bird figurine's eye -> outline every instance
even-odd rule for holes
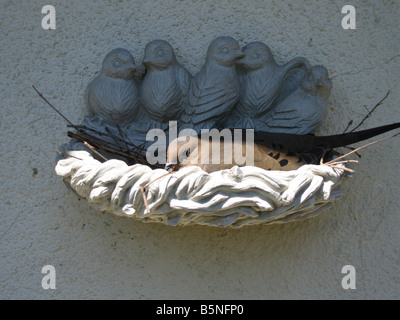
[[[162,49],[158,49],[156,52],[156,55],[160,56],[163,55],[163,50]]]
[[[221,51],[224,53],[228,53],[229,51],[228,47],[223,47]]]
[[[121,65],[121,61],[120,60],[116,60],[113,62],[113,66],[116,67],[120,67]]]
[[[257,53],[253,53],[252,56],[254,58],[258,58],[259,56],[259,54]]]

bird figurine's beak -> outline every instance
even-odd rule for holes
[[[236,53],[235,58],[237,60],[238,60],[244,57],[246,55],[240,50]]]
[[[167,163],[164,168],[165,170],[170,171],[172,168],[172,171],[175,171],[177,169],[178,165],[179,164],[173,163]]]
[[[145,57],[142,62],[145,66],[146,66],[151,62],[150,59]]]

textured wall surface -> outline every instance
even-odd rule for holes
[[[31,88],[33,84],[73,122],[78,123],[84,114],[83,93],[86,85],[98,72],[105,54],[115,47],[123,47],[131,51],[140,66],[145,44],[157,37],[169,41],[175,50],[178,60],[192,73],[196,73],[203,64],[207,47],[212,39],[221,35],[231,35],[243,45],[253,40],[268,43],[280,64],[297,56],[305,56],[314,64],[323,64],[329,69],[333,83],[328,118],[320,131],[321,135],[342,132],[352,118],[356,123],[391,89],[391,94],[362,128],[400,121],[400,87],[398,83],[400,72],[400,5],[398,1],[352,1],[357,13],[357,30],[344,30],[341,26],[343,1],[320,1],[303,3],[288,1],[108,1],[12,1],[0,0],[0,23],[2,34],[0,38],[1,133],[0,204],[0,298],[37,299],[98,299],[102,298],[155,299],[331,299],[400,298],[400,215],[399,211],[400,141],[396,138],[364,150],[354,176],[342,184],[343,198],[321,216],[305,221],[279,225],[245,227],[235,230],[206,227],[168,227],[164,225],[150,224],[95,211],[69,191],[54,171],[57,147],[68,141],[66,122],[46,105]],[[56,30],[43,30],[41,8],[48,3],[56,7]],[[344,290],[341,285],[343,265],[352,264],[356,270],[356,290]],[[56,290],[43,290],[41,268],[49,264],[56,268]]]

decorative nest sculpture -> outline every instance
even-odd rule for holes
[[[236,41],[229,37],[221,37],[212,41],[207,51],[205,64],[194,77],[179,63],[170,44],[162,40],[155,40],[146,45],[143,62],[147,73],[138,75],[132,55],[125,49],[113,49],[104,59],[101,73],[89,83],[86,92],[86,106],[89,114],[80,125],[74,125],[34,88],[43,99],[66,119],[74,131],[69,131],[70,142],[61,146],[55,170],[70,189],[96,209],[149,222],[156,222],[172,225],[199,225],[237,227],[247,225],[281,223],[306,219],[318,215],[341,196],[339,186],[345,173],[353,170],[346,167],[346,161],[329,161],[326,165],[306,164],[294,170],[269,170],[252,165],[240,166],[233,164],[230,168],[208,173],[198,166],[186,166],[175,172],[165,170],[167,141],[171,141],[179,130],[192,130],[192,135],[214,128],[239,128],[279,134],[312,135],[324,120],[332,83],[324,66],[313,66],[304,58],[296,58],[283,65],[277,65],[268,46],[259,42],[250,43],[241,50]],[[349,133],[354,143],[400,126],[396,124],[377,132],[365,130],[361,139]],[[157,149],[155,162],[148,159],[149,149]],[[279,162],[283,167],[288,161]]]
[[[306,219],[319,214],[340,197],[341,193],[338,187],[344,172],[343,170],[324,165],[305,165],[297,170],[287,171],[269,171],[251,166],[237,167],[209,173],[196,166],[189,166],[165,176],[165,169],[153,169],[143,164],[128,165],[123,161],[114,159],[103,162],[97,160],[87,151],[75,150],[84,147],[74,144],[62,146],[63,153],[68,154],[69,158],[58,160],[55,172],[81,197],[87,200],[90,205],[99,210],[111,212],[117,215],[131,217],[147,222],[158,222],[170,225],[199,225],[240,227],[246,225],[280,223]],[[149,184],[145,194],[146,202],[144,201],[141,187]]]

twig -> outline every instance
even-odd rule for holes
[[[76,129],[81,132],[82,132],[82,130],[90,131],[99,135],[109,137],[122,143],[127,144],[142,151],[143,151],[143,148],[141,148],[132,143],[126,141],[117,136],[114,135],[108,131],[108,133],[105,133],[99,130],[94,129],[86,126],[84,125],[67,125],[67,127],[72,127]]]
[[[342,146],[342,148],[345,148],[351,150],[355,150],[355,148],[347,146]],[[355,153],[359,158],[363,157],[358,153],[357,152]]]
[[[361,121],[357,126],[353,128],[350,132],[353,132],[358,128],[370,117],[371,117],[372,113],[376,110],[378,106],[380,106],[383,102],[388,96],[390,94],[390,90],[388,90],[388,91],[384,97],[375,105]]]
[[[36,86],[32,85],[33,88],[42,99],[54,110],[65,120],[73,127],[75,127],[71,121],[66,117],[50,103],[35,87]]]
[[[135,160],[137,163],[138,159],[137,158],[131,155],[125,153],[121,151],[105,146],[99,144],[91,141],[92,145],[94,145],[96,148],[101,149],[105,151],[117,154]],[[83,137],[70,131],[68,131],[67,135],[70,137],[78,140],[84,142],[88,140]]]
[[[62,151],[58,151],[58,153],[67,157],[71,157],[76,159],[79,160],[83,161],[83,159],[77,157],[63,152]]]
[[[379,143],[390,139],[395,137],[399,135],[400,133],[397,133],[397,134],[378,140],[372,142],[358,148],[357,148],[350,152],[346,154],[332,160],[323,164],[328,165],[333,164],[339,160],[344,158],[360,150],[368,147],[377,143]]]
[[[148,205],[146,194],[147,187],[154,182],[170,174],[174,171],[175,168],[173,167],[169,169],[168,168],[168,172],[155,179],[151,181],[145,185],[144,186],[140,186],[140,188],[144,202],[146,209],[149,214],[151,213],[150,209]]]
[[[72,136],[74,134],[68,130],[68,136],[75,138],[81,141],[85,141],[88,143],[95,144],[87,138],[89,138],[92,140],[96,140],[98,142],[96,144],[98,149],[103,149],[103,150],[112,152],[134,160],[138,163],[149,165],[146,160],[144,156],[140,154],[138,150],[145,151],[141,145],[139,147],[120,138],[110,134],[106,134],[100,131],[83,126],[75,125],[46,99],[41,92],[38,91],[34,85],[32,85],[33,88],[40,97],[55,111],[68,123],[67,127],[72,127],[76,129],[80,134],[86,137],[86,138],[83,138],[78,135]],[[128,144],[137,149],[137,150],[132,150],[130,148],[126,147],[127,152],[119,151],[115,149],[101,145],[101,143],[108,145],[113,145],[120,149],[122,148],[121,145],[117,145],[94,136],[84,131],[86,130],[91,131],[96,133],[99,135],[105,135],[124,143],[127,147]],[[135,153],[135,156],[131,156],[130,153],[131,152]],[[100,157],[106,160],[104,156]],[[94,150],[90,149],[94,152]]]
[[[140,188],[144,202],[147,212],[150,214],[151,212],[149,207],[148,204],[145,192],[145,188],[144,186],[140,186]]]
[[[101,154],[92,146],[86,141],[84,141],[84,145],[88,147],[91,151],[106,161],[108,161],[108,159]]]
[[[350,120],[347,126],[343,132],[343,133],[347,133],[346,132],[353,123],[353,120]]]

